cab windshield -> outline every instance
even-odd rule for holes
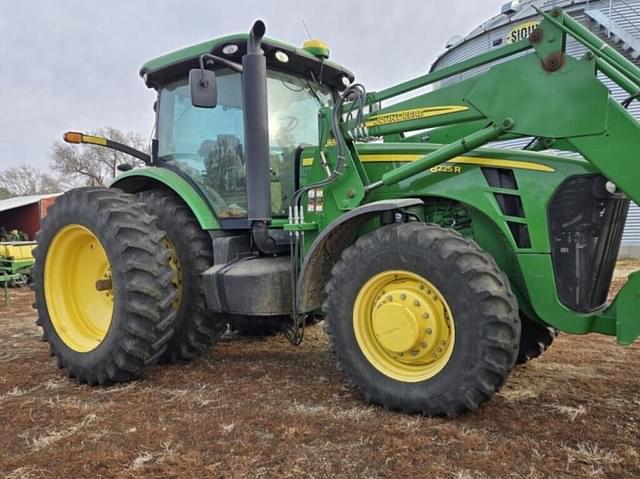
[[[229,70],[217,71],[218,105],[211,109],[194,107],[191,103],[190,90],[187,79],[171,83],[162,88],[159,95],[158,134],[159,145],[158,158],[180,169],[199,185],[220,218],[246,218],[246,194],[241,75]],[[294,163],[295,151],[298,145],[316,145],[318,140],[318,108],[331,102],[331,93],[329,89],[299,77],[269,70],[267,81],[269,117],[271,187],[271,209],[274,216],[286,216],[290,199],[294,191]]]

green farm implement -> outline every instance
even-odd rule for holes
[[[20,241],[14,242],[0,242],[0,287],[3,288],[5,305],[8,303],[8,288],[24,286],[31,282],[34,262],[32,251],[36,247],[36,242]]]
[[[634,156],[640,149],[640,125],[625,109],[640,96],[640,69],[559,9],[550,11],[530,37],[447,68],[374,92],[367,92],[348,70],[330,61],[328,46],[315,40],[300,48],[264,37],[265,25],[258,20],[248,34],[232,35],[195,45],[148,62],[140,71],[147,86],[157,91],[157,126],[149,155],[105,138],[69,131],[66,142],[91,144],[128,152],[147,164],[142,169],[123,164],[110,188],[76,188],[58,199],[43,223],[36,250],[35,285],[39,322],[62,367],[79,380],[93,385],[132,380],[157,361],[193,360],[207,350],[234,320],[280,322],[290,342],[300,343],[308,318],[322,318],[339,365],[367,400],[392,409],[435,415],[454,415],[477,408],[502,386],[513,367],[541,354],[559,331],[575,334],[598,333],[614,336],[620,344],[631,344],[640,334],[640,274],[636,271],[612,302],[606,301],[630,200],[640,202],[640,179]],[[452,85],[415,92],[442,80],[487,65],[489,69]],[[605,75],[629,93],[628,101],[618,105],[597,75]],[[529,146],[521,151],[491,147],[491,142],[529,137]],[[576,59],[564,51],[568,35],[582,43],[588,53]]]

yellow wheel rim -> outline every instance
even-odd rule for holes
[[[369,279],[362,287],[356,298],[353,311],[353,326],[357,342],[366,359],[380,372],[395,380],[411,383],[427,380],[438,374],[446,365],[450,359],[454,348],[455,338],[454,320],[451,310],[440,291],[431,283],[421,276],[411,272],[402,270],[390,270],[378,274]]]
[[[172,308],[177,311],[181,307],[183,295],[182,286],[182,272],[181,267],[174,244],[167,237],[163,242],[166,247],[170,251],[169,264],[174,273],[172,283],[173,288],[177,290],[176,298],[172,304]]]
[[[112,320],[114,308],[114,286],[109,260],[102,244],[92,232],[84,226],[74,224],[63,227],[54,237],[47,252],[44,270],[44,287],[46,303],[51,322],[60,339],[71,349],[78,352],[88,352],[96,348],[106,337]]]

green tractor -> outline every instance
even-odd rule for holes
[[[620,344],[631,344],[640,334],[640,275],[636,271],[611,303],[607,298],[630,199],[640,202],[640,179],[633,158],[640,149],[640,125],[625,109],[640,93],[640,70],[558,8],[527,38],[445,69],[375,92],[367,92],[348,70],[330,61],[326,44],[308,41],[302,49],[264,37],[265,25],[258,20],[248,35],[233,35],[202,43],[150,61],[140,71],[147,86],[157,91],[156,126],[150,155],[104,138],[69,131],[64,139],[122,150],[147,163],[142,169],[120,164],[121,173],[108,188],[75,188],[59,198],[42,225],[36,250],[35,285],[39,322],[60,366],[82,383],[105,384],[136,378],[157,361],[193,360],[213,345],[231,321],[279,323],[292,344],[301,342],[306,319],[321,317],[340,368],[368,401],[403,412],[453,416],[477,408],[500,389],[514,366],[540,354],[560,331],[573,334],[598,333],[615,336]],[[487,64],[487,72],[426,93],[416,90]],[[617,104],[597,76],[602,72],[630,94],[625,104]],[[530,137],[528,148],[513,150],[485,147],[492,141]],[[575,59],[564,51],[568,34],[584,44],[589,53]],[[550,155],[551,148],[574,155]]]

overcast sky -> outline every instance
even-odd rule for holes
[[[373,90],[425,73],[448,39],[455,34],[465,34],[497,13],[505,0],[376,0],[360,1],[352,0],[315,2],[298,0],[257,1],[153,0],[58,0],[0,0],[0,171],[23,162],[44,168],[48,166],[51,145],[66,130],[88,131],[104,126],[112,126],[148,137],[152,123],[153,93],[145,87],[138,74],[140,66],[149,59],[185,46],[227,34],[246,31],[258,17],[266,22],[268,36],[300,46],[307,37],[302,21],[306,22],[313,37],[325,40],[331,47],[331,58],[351,69],[358,80]]]

